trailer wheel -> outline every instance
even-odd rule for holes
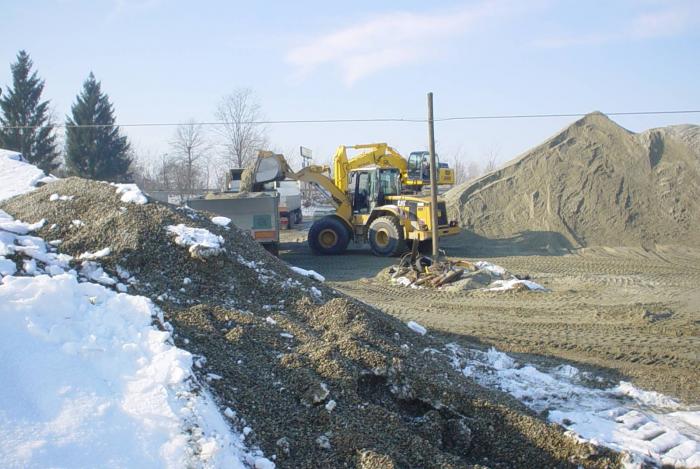
[[[310,247],[314,253],[323,255],[334,254],[339,254],[345,251],[350,240],[350,234],[349,230],[342,220],[334,216],[326,216],[314,222],[309,231],[308,238],[308,242]]]
[[[384,216],[376,219],[370,224],[368,235],[369,244],[373,253],[378,256],[395,256],[406,250],[403,228],[396,217],[388,216]]]

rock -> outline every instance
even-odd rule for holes
[[[329,438],[325,435],[321,435],[315,440],[317,445],[322,449],[329,450],[331,449],[331,444]]]
[[[472,438],[472,434],[471,430],[468,426],[465,418],[455,418],[447,421],[444,428],[443,439],[443,443],[446,449],[457,449],[461,452],[466,453],[471,446]]]
[[[303,401],[311,405],[317,405],[323,403],[327,399],[330,394],[330,392],[326,384],[322,382],[320,382],[313,385],[308,388],[304,395]]]
[[[393,459],[387,455],[379,453],[373,450],[361,450],[359,457],[358,469],[394,469],[396,466]]]
[[[275,446],[279,447],[283,455],[288,456],[290,453],[290,443],[287,437],[283,437],[279,439],[278,439]]]

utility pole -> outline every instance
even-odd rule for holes
[[[438,259],[439,251],[438,218],[437,176],[436,158],[435,153],[434,123],[433,110],[433,93],[429,92],[427,96],[428,100],[428,132],[430,160],[430,175],[431,197],[431,218],[432,240],[432,256],[435,263]]]

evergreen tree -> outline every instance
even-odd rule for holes
[[[44,87],[44,81],[38,78],[36,71],[32,72],[33,63],[27,53],[23,50],[17,54],[17,62],[11,65],[13,80],[12,88],[7,88],[0,102],[0,147],[20,152],[31,163],[48,172],[58,167],[60,163],[56,161],[59,154],[57,147],[56,139],[48,107],[50,101],[41,101],[41,97]]]
[[[101,85],[91,72],[88,79],[84,82],[82,92],[76,98],[71,110],[72,116],[67,118],[66,139],[66,164],[70,173],[84,178],[113,181],[124,181],[130,179],[129,169],[132,162],[130,155],[130,146],[126,136],[120,135],[119,128],[114,125],[115,121],[113,105],[109,102],[109,96],[101,91]]]

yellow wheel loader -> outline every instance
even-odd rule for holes
[[[431,198],[402,194],[402,171],[395,167],[385,167],[375,164],[350,169],[337,168],[333,179],[326,175],[328,167],[312,165],[295,172],[289,167],[283,155],[261,151],[252,169],[250,177],[253,186],[276,180],[291,179],[314,184],[329,196],[335,207],[335,213],[315,221],[309,231],[308,242],[311,249],[318,254],[339,254],[345,251],[350,241],[368,242],[374,254],[380,256],[397,256],[406,250],[408,241],[416,240],[420,242],[431,240],[431,210],[436,209],[438,217],[438,232],[440,236],[456,235],[460,231],[456,221],[448,222],[445,201],[439,201],[437,207],[431,207]],[[346,177],[339,177],[338,171],[342,172]]]

